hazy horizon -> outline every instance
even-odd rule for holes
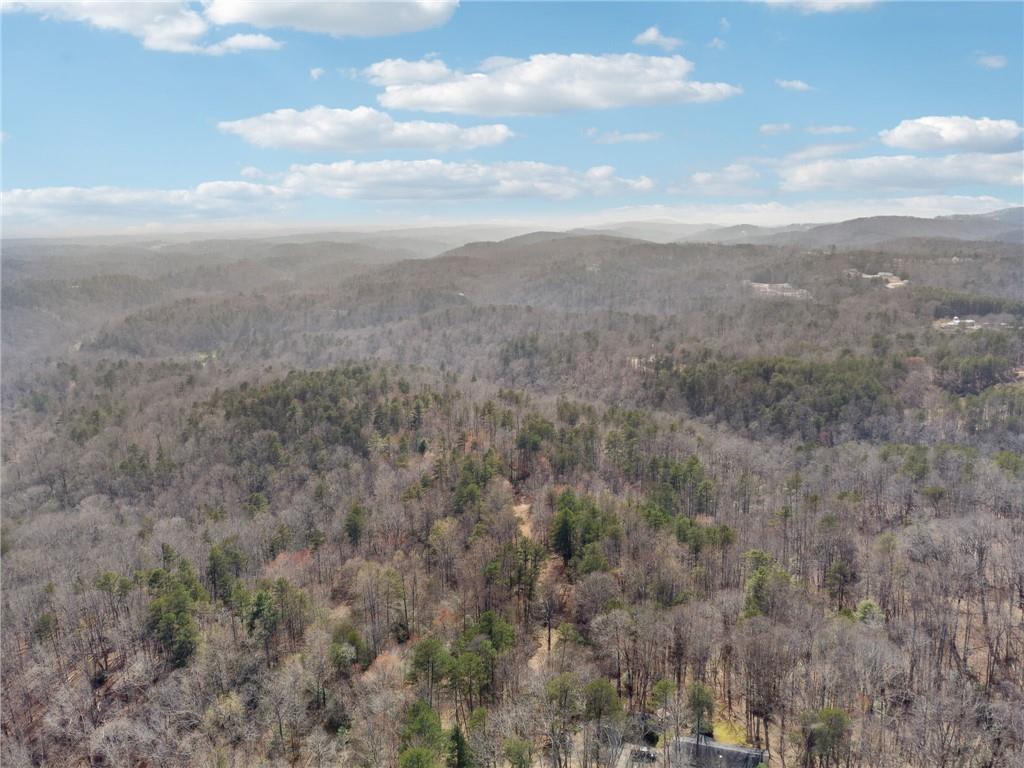
[[[1022,169],[1022,6],[1018,3],[767,2],[763,3],[594,3],[581,16],[579,4],[435,2],[331,5],[330,14],[302,4],[282,16],[274,5],[217,1],[149,3],[4,2],[3,10],[3,232],[5,237],[139,234],[472,225],[566,228],[656,218],[705,225],[824,223],[875,215],[933,216],[980,213],[1024,204]],[[927,46],[908,45],[924,23],[929,28]]]

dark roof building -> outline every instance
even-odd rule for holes
[[[706,738],[685,737],[675,740],[676,764],[690,768],[755,768],[762,764],[767,765],[768,753],[763,750],[723,744]]]

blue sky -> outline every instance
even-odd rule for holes
[[[1021,203],[1024,5],[1017,3],[503,3],[461,2],[345,4],[167,0],[149,3],[6,3],[2,17],[4,234],[226,229],[250,226],[410,225],[478,220],[581,223],[642,218],[670,218],[696,222],[773,224],[885,213],[928,215],[978,212]]]

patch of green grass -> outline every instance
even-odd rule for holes
[[[734,722],[722,719],[716,719],[713,727],[714,739],[719,743],[746,746],[745,732],[743,727]]]

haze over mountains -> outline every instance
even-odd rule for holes
[[[805,247],[844,247],[873,245],[908,238],[983,240],[1019,243],[1024,241],[1024,207],[1014,207],[983,214],[944,216],[929,218],[901,216],[874,216],[823,224],[806,224],[796,223],[772,227],[752,225],[704,226],[668,221],[630,222],[599,227],[568,230],[572,234],[602,233],[660,242],[709,242],[727,244],[799,245]]]
[[[618,222],[562,230],[538,228],[529,224],[475,224],[456,226],[427,226],[373,229],[331,229],[275,233],[271,231],[191,234],[185,233],[161,237],[124,235],[113,237],[9,238],[4,240],[5,248],[17,255],[19,247],[29,243],[40,253],[59,250],[63,244],[80,248],[114,246],[113,250],[147,248],[155,252],[168,247],[173,252],[187,242],[190,251],[201,247],[197,243],[208,242],[212,258],[231,249],[227,241],[236,240],[259,244],[260,251],[277,243],[299,244],[341,242],[405,251],[408,257],[434,256],[469,242],[498,241],[530,234],[547,232],[564,236],[603,234],[654,242],[699,242],[738,244],[800,245],[810,247],[875,245],[889,241],[914,238],[997,241],[1015,243],[1024,242],[1024,207],[1013,207],[982,214],[929,217],[875,216],[822,224],[795,223],[771,227],[752,225],[717,226],[664,219]]]
[[[781,245],[790,244],[808,247],[825,247],[833,245],[847,247],[872,245],[909,238],[936,238],[966,240],[987,240],[1019,243],[1024,241],[1024,207],[1016,207],[977,215],[963,215],[922,218],[899,216],[876,216],[820,225],[794,225],[776,228],[741,226],[706,230],[680,239],[697,242],[744,243]]]
[[[13,367],[94,340],[104,327],[133,313],[182,300],[231,303],[242,294],[261,293],[273,298],[338,291],[362,308],[376,295],[385,303],[412,301],[409,307],[516,304],[575,310],[597,305],[618,311],[663,314],[680,311],[691,291],[687,282],[694,257],[720,273],[708,295],[733,295],[744,281],[807,283],[808,275],[772,277],[772,263],[807,250],[872,248],[911,254],[962,252],[976,242],[983,252],[1012,257],[1022,241],[1022,207],[982,215],[934,218],[876,217],[815,226],[706,228],[667,221],[635,222],[562,232],[483,226],[414,228],[398,230],[286,234],[259,238],[207,238],[190,240],[9,240],[4,242],[3,279],[4,319],[4,361]]]

